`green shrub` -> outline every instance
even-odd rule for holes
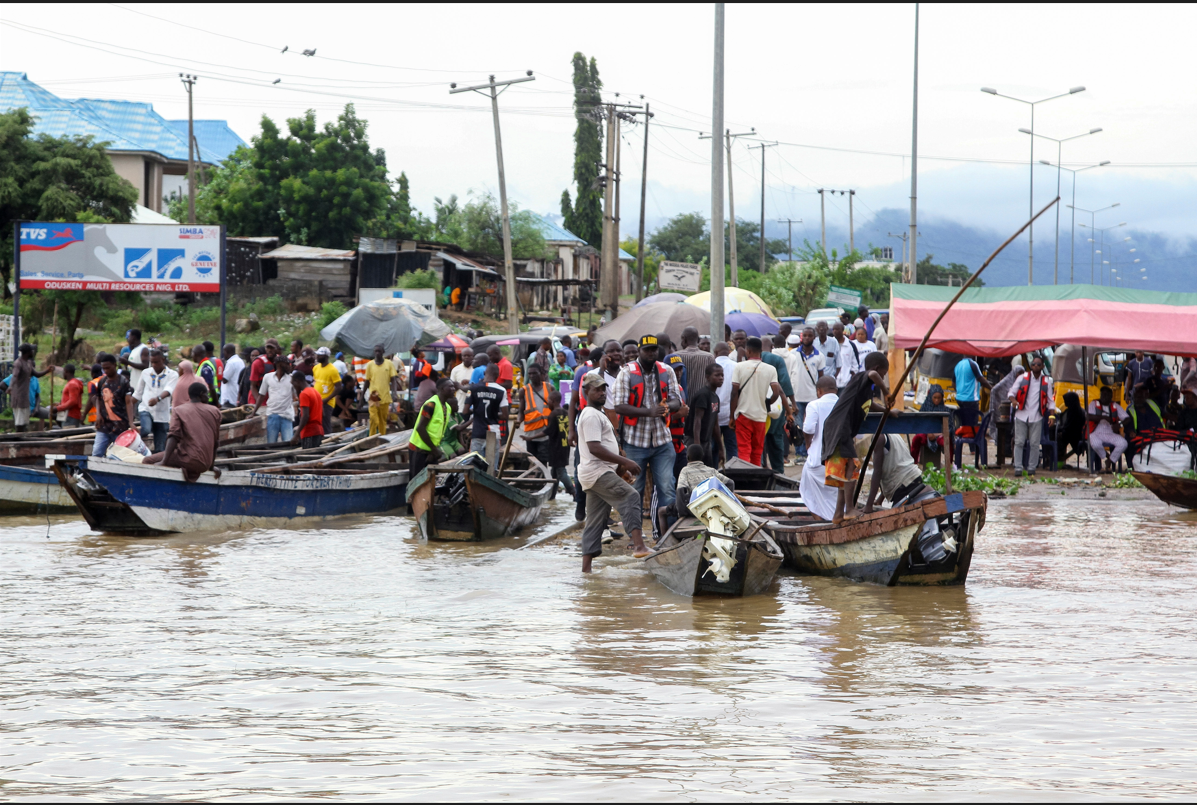
[[[178,310],[174,305],[168,306],[148,306],[138,312],[137,319],[139,327],[145,336],[159,333],[174,325],[178,315]]]
[[[324,302],[317,320],[317,325],[318,329],[323,329],[346,313],[347,309],[343,303],[339,301]]]
[[[439,292],[441,287],[440,278],[437,271],[431,268],[424,270],[417,270],[405,273],[398,277],[395,287],[409,289],[430,288]]]
[[[966,467],[952,475],[953,492],[982,491],[995,496],[1015,496],[1021,485],[1017,480],[998,477],[982,472],[975,472]],[[923,468],[923,482],[941,494],[945,491],[946,485],[943,471],[929,465]]]

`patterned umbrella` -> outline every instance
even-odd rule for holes
[[[753,313],[763,314],[771,318],[776,318],[768,305],[756,294],[741,288],[725,288],[724,294],[725,304],[725,314],[734,312]],[[687,304],[695,305],[710,311],[710,291],[692,295],[686,299]]]
[[[467,340],[455,334],[452,333],[444,338],[435,342],[428,344],[423,348],[427,351],[433,351],[459,354],[470,344]]]

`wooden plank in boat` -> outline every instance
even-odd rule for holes
[[[802,545],[841,544],[891,532],[907,526],[918,524],[935,517],[943,516],[949,513],[948,502],[942,497],[895,509],[881,510],[846,521],[838,527],[826,521],[815,524],[798,524],[772,523],[769,528],[776,540]],[[985,493],[978,491],[962,492],[963,509],[985,508],[986,504]]]

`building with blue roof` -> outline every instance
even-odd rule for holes
[[[90,136],[97,142],[104,143],[116,173],[130,182],[140,193],[139,203],[152,210],[164,211],[166,194],[185,187],[188,162],[187,121],[166,121],[149,103],[102,99],[62,99],[30,81],[25,73],[0,71],[0,113],[24,107],[35,117],[34,133],[61,137]],[[195,121],[195,136],[200,170],[217,165],[244,143],[222,120]]]
[[[571,286],[551,285],[552,280],[598,280],[601,266],[600,253],[548,215],[537,215],[540,231],[552,256],[544,260],[515,260],[517,276],[537,282],[521,284],[520,293],[528,298],[522,300],[527,308],[537,308],[582,304],[583,293],[575,285],[573,290],[566,290]],[[631,293],[630,265],[636,258],[620,248],[618,260],[620,277],[618,285],[621,294]]]

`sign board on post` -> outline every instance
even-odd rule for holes
[[[861,302],[862,296],[860,291],[856,290],[832,285],[829,289],[827,300],[827,307],[841,307],[848,312],[855,313],[859,307]]]
[[[217,293],[221,291],[224,259],[220,226],[137,224],[67,224],[27,222],[19,224],[19,286],[23,289]]]
[[[658,264],[658,287],[662,290],[673,290],[695,292],[699,290],[701,283],[701,266],[697,264],[664,261]]]

